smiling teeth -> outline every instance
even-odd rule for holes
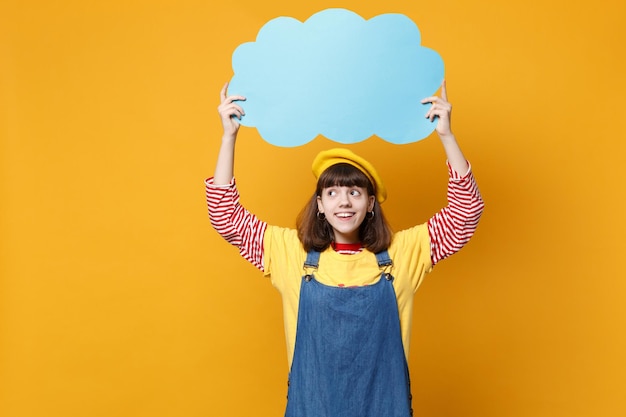
[[[350,217],[353,215],[349,213],[338,213],[337,216],[340,217],[345,218]]]

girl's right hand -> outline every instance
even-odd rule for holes
[[[239,129],[240,125],[239,121],[245,113],[242,107],[235,102],[238,101],[244,101],[247,99],[242,96],[227,96],[227,91],[229,83],[227,82],[223,87],[220,93],[221,102],[218,108],[225,136],[235,137]]]

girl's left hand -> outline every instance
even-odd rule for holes
[[[446,82],[444,80],[441,86],[441,97],[433,96],[426,98],[421,101],[422,104],[431,103],[432,105],[426,114],[425,117],[431,120],[431,123],[437,116],[438,120],[436,130],[440,136],[447,136],[452,134],[451,129],[451,115],[452,105],[447,100]]]

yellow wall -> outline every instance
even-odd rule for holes
[[[623,268],[625,138],[625,7],[622,0],[578,1],[322,1],[91,1],[3,1],[0,5],[0,415],[4,417],[145,416],[282,416],[287,370],[278,293],[213,232],[206,217],[202,179],[212,173],[221,131],[216,110],[221,85],[231,77],[230,55],[238,44],[252,40],[263,23],[282,14],[302,19],[326,7],[346,7],[368,18],[387,12],[406,13],[421,27],[424,45],[439,51],[445,62],[455,131],[473,165],[488,206],[476,237],[461,253],[440,265],[418,293],[410,364],[416,413],[423,416],[507,417],[626,416],[626,274]],[[253,128],[241,131],[236,172],[245,204],[265,220],[288,227],[314,186],[309,167],[313,155],[332,144],[323,138],[295,149],[276,148],[262,141]],[[388,185],[390,197],[384,208],[397,229],[423,221],[444,203],[446,174],[443,153],[435,136],[418,143],[395,147],[376,138],[352,147],[376,163]],[[267,173],[254,164],[260,155],[270,163]]]

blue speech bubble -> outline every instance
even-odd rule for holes
[[[405,15],[392,13],[379,15],[367,20],[355,13],[345,9],[327,9],[313,15],[303,23],[291,17],[279,17],[268,22],[260,30],[255,41],[242,44],[234,51],[232,59],[234,74],[229,87],[229,94],[245,96],[247,100],[241,104],[246,114],[241,120],[242,125],[256,128],[263,139],[274,145],[288,147],[304,145],[320,134],[331,140],[344,144],[357,143],[375,135],[391,143],[402,144],[421,140],[432,133],[437,125],[424,117],[429,105],[420,104],[421,99],[433,95],[443,82],[444,62],[436,51],[420,46],[421,38],[417,25]]]

